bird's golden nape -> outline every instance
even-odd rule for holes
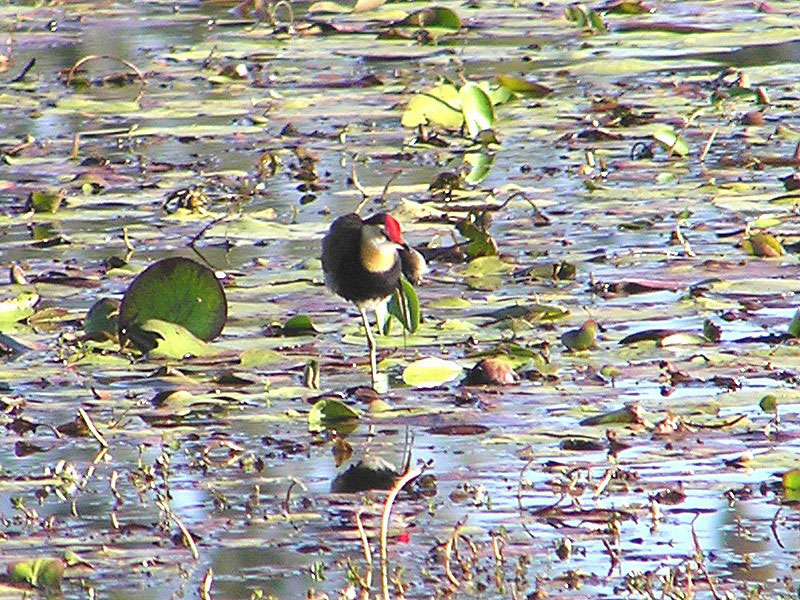
[[[379,226],[365,224],[361,231],[360,259],[363,267],[368,273],[382,273],[391,271],[399,259],[398,252],[402,246],[388,238]]]

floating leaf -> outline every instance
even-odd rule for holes
[[[482,181],[489,173],[494,162],[494,155],[481,152],[464,154],[464,161],[472,166],[468,174],[464,177],[464,181],[472,185],[476,185]]]
[[[498,75],[496,79],[501,86],[506,88],[516,94],[533,98],[541,98],[547,96],[553,92],[552,88],[542,84],[528,80],[524,78],[507,75]]]
[[[488,81],[483,80],[479,84],[491,101],[493,106],[504,104],[514,98],[514,93],[508,88],[502,85],[496,86],[490,86]]]
[[[64,564],[60,559],[52,558],[39,558],[30,560],[18,561],[10,563],[7,568],[8,578],[15,583],[26,583],[35,588],[59,588],[64,574]]]
[[[493,129],[495,117],[493,106],[491,100],[479,85],[469,82],[460,88],[459,94],[461,101],[461,106],[468,133],[471,138],[476,138],[480,132]]]
[[[431,123],[450,130],[458,130],[464,122],[464,116],[461,111],[454,108],[443,100],[431,94],[423,93],[412,97],[403,114],[401,122],[404,127],[414,127]]]
[[[26,319],[34,314],[34,309],[40,298],[38,294],[26,291],[21,293],[15,298],[10,299],[0,302],[0,329],[1,329],[20,321]]]
[[[700,335],[683,332],[678,332],[662,337],[659,341],[659,345],[663,347],[682,345],[702,345],[708,343],[708,339],[704,335]]]
[[[469,217],[461,220],[456,224],[456,228],[460,234],[470,240],[465,249],[468,258],[473,259],[486,256],[493,256],[498,254],[498,249],[496,243],[489,233],[482,227],[479,221],[474,214],[470,213]]]
[[[674,330],[660,329],[650,329],[636,332],[625,337],[619,341],[619,345],[626,345],[647,341],[660,342],[663,338],[679,333]]]
[[[296,315],[287,320],[281,327],[281,333],[288,336],[312,334],[318,333],[318,330],[314,324],[310,316],[303,314]]]
[[[575,23],[580,27],[586,27],[588,24],[588,20],[585,8],[579,5],[569,5],[564,10],[564,15],[567,20]]]
[[[488,426],[479,424],[458,424],[454,425],[447,425],[428,428],[427,432],[433,435],[466,436],[473,435],[481,435],[486,433],[491,430]]]
[[[683,139],[679,137],[676,131],[671,127],[664,127],[653,132],[652,136],[669,154],[676,154],[682,157],[688,156],[690,150],[688,145]]]
[[[777,239],[770,234],[760,233],[755,233],[742,240],[741,244],[746,253],[751,255],[761,257],[776,257],[785,254],[783,247]]]
[[[418,10],[410,14],[405,18],[394,24],[398,26],[427,27],[438,27],[446,29],[457,30],[461,29],[461,21],[458,15],[452,10],[448,8],[439,6],[435,6]]]
[[[73,566],[80,565],[85,566],[89,568],[94,568],[92,564],[88,561],[80,556],[75,552],[71,550],[66,550],[64,553],[64,561],[66,565],[71,567]]]
[[[459,364],[452,361],[445,360],[435,357],[428,357],[416,361],[408,365],[403,372],[403,381],[408,385],[415,387],[434,387],[443,384],[456,378],[460,375],[463,369]]]
[[[581,4],[569,5],[565,10],[565,18],[579,26],[592,32],[603,32],[607,31],[607,27],[604,22],[600,13]]]
[[[582,426],[591,426],[615,424],[624,424],[637,422],[641,422],[641,411],[637,405],[629,405],[617,410],[586,418],[578,423]]]
[[[613,0],[602,6],[602,9],[607,12],[617,14],[633,15],[644,14],[654,12],[654,9],[640,0]]]
[[[497,256],[488,256],[484,257],[480,257],[470,261],[464,273],[465,276],[479,276],[503,273],[507,272],[513,269],[513,265],[504,261]]]
[[[274,350],[266,348],[252,348],[241,353],[240,358],[240,363],[243,368],[248,369],[261,367],[280,362],[286,359],[285,355]]]
[[[800,310],[795,312],[795,313],[793,318],[788,327],[787,333],[793,338],[800,338]]]
[[[200,357],[213,355],[217,352],[206,342],[194,336],[191,331],[179,324],[157,319],[149,319],[141,324],[135,324],[129,329],[130,339],[139,349],[152,355],[166,358],[181,359],[188,356]]]
[[[759,402],[759,406],[763,412],[776,412],[778,404],[778,400],[777,397],[771,394],[763,396]]]
[[[351,12],[349,7],[330,0],[324,0],[315,2],[309,6],[307,10],[308,14],[318,14],[322,13],[333,14],[346,14]],[[351,11],[355,13],[355,8]]]
[[[65,194],[63,190],[50,190],[36,190],[31,193],[30,198],[30,205],[34,212],[39,213],[53,213],[57,212],[64,198]]]
[[[795,468],[785,472],[782,478],[782,484],[784,500],[788,502],[800,502],[800,469]]]
[[[120,304],[120,300],[111,298],[102,298],[93,304],[86,316],[84,323],[84,331],[87,338],[98,341],[112,340],[117,338],[118,326],[118,317]]]
[[[370,11],[375,9],[383,5],[387,0],[357,0],[356,4],[351,11],[354,13],[358,13]]]
[[[599,32],[604,32],[608,30],[608,28],[604,21],[602,16],[599,12],[592,9],[588,10],[589,23],[594,31]]]
[[[395,467],[382,458],[372,455],[367,455],[362,459],[349,465],[335,477],[331,484],[331,492],[338,493],[355,493],[373,489],[382,490],[387,490],[392,488],[400,474]]]
[[[457,111],[461,111],[461,101],[458,88],[453,83],[446,82],[435,86],[427,93],[441,100]]]
[[[151,265],[134,280],[124,295],[120,308],[119,321],[119,334],[121,342],[129,339],[131,328],[152,319],[174,323],[185,328],[200,340],[209,341],[218,336],[224,326],[227,316],[227,302],[221,284],[212,270],[190,259],[177,257],[161,260]]]
[[[578,329],[567,331],[560,338],[563,344],[571,351],[584,351],[596,347],[596,342],[598,330],[597,324],[594,320],[589,319]]]
[[[314,431],[320,431],[338,422],[360,419],[360,412],[350,407],[341,401],[333,398],[318,400],[312,407],[308,414],[308,422],[309,430]]]
[[[484,315],[498,321],[506,319],[523,319],[533,322],[543,320],[550,321],[567,317],[570,314],[568,310],[555,305],[548,305],[535,303],[524,305],[517,305],[500,309]]]

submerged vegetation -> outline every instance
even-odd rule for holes
[[[616,0],[589,6],[563,2],[245,2],[0,3],[6,43],[0,51],[0,207],[0,255],[9,275],[0,288],[0,597],[16,598],[35,589],[56,597],[349,598],[797,598],[800,548],[800,329],[797,207],[800,203],[800,6],[795,2],[652,2]],[[431,270],[416,288],[405,282],[376,328],[381,393],[370,388],[370,367],[356,313],[325,291],[319,257],[321,239],[334,217],[390,211]]]

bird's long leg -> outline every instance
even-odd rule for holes
[[[370,359],[372,388],[375,388],[377,377],[377,368],[376,343],[372,333],[366,310],[365,308],[359,307],[360,312],[365,330],[369,352]]]

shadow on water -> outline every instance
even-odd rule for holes
[[[766,44],[756,44],[732,50],[708,52],[690,53],[680,55],[674,58],[707,60],[721,63],[734,68],[741,68],[782,64],[800,63],[800,39],[785,42]]]

